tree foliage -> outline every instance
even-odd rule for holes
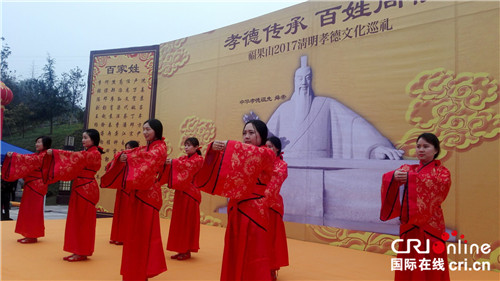
[[[84,78],[84,74],[82,70],[78,67],[70,70],[69,73],[63,73],[62,78],[60,82],[60,91],[63,95],[69,106],[68,111],[72,118],[78,119],[81,114],[78,104],[82,101],[83,97],[82,93],[83,93],[86,88],[86,84]]]
[[[23,135],[26,130],[36,127],[47,127],[47,134],[51,135],[55,124],[64,124],[79,123],[83,122],[84,114],[84,108],[80,105],[86,88],[85,75],[80,68],[76,67],[67,73],[63,73],[58,77],[55,70],[56,60],[48,55],[40,77],[35,77],[19,80],[9,68],[7,60],[12,51],[2,37],[1,64],[1,70],[0,68],[1,80],[14,92],[14,98],[12,102],[6,106],[4,122],[3,133],[6,136],[14,134],[19,134]]]
[[[12,74],[8,67],[8,63],[7,60],[11,53],[10,47],[4,42],[6,38],[2,37],[1,36],[2,45],[2,49],[0,55],[1,62],[0,65],[0,73],[1,79],[4,83],[11,78]]]
[[[50,126],[50,130],[49,135],[53,133],[53,126],[55,117],[59,116],[66,113],[68,109],[68,103],[64,95],[60,90],[62,87],[56,83],[58,83],[55,71],[55,60],[48,55],[47,62],[43,69],[43,72],[39,81],[39,86],[37,94],[38,102],[40,106],[36,108],[37,116],[44,116],[47,121],[48,119]]]

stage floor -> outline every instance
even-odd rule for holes
[[[95,252],[87,261],[70,263],[62,260],[62,257],[70,254],[63,251],[63,242],[65,219],[45,220],[46,237],[40,239],[38,244],[20,244],[15,241],[22,236],[14,233],[15,221],[1,221],[1,280],[121,280],[120,269],[122,246],[108,244],[112,218],[102,218],[97,220]],[[391,256],[384,255],[296,240],[288,239],[290,266],[282,268],[279,273],[278,280],[393,280],[393,273],[390,269],[391,261]],[[200,252],[193,254],[193,258],[185,261],[171,260],[169,256],[176,253],[165,251],[168,269],[169,270],[149,280],[219,280],[223,248],[224,228],[201,225]],[[495,272],[451,272],[451,280],[500,280],[500,274]],[[161,219],[163,243],[165,247],[168,232],[169,220]]]

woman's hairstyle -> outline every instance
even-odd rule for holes
[[[100,141],[100,136],[99,132],[95,129],[88,129],[84,131],[90,138],[93,142],[94,146],[96,146],[99,152],[102,154],[104,153],[103,149],[99,147]]]
[[[438,156],[440,152],[440,142],[436,135],[435,135],[431,133],[422,133],[417,139],[417,143],[419,139],[422,138],[427,142],[432,145],[433,145],[437,152],[436,153],[434,156],[434,158],[435,160]]]
[[[50,137],[46,136],[38,136],[40,137],[36,138],[35,142],[39,140],[40,139],[42,140],[43,148],[45,149],[49,149],[51,148],[52,140]]]
[[[200,146],[199,145],[199,141],[198,139],[194,137],[189,137],[191,138],[187,138],[184,142],[184,144],[189,143],[194,147]],[[201,155],[201,151],[198,149],[197,148],[196,153],[199,155]]]
[[[261,144],[258,146],[262,146],[266,144],[266,142],[268,134],[268,130],[267,126],[264,122],[260,120],[255,119],[247,122],[244,127],[245,128],[247,124],[251,123],[259,134],[259,135],[261,139]]]
[[[277,155],[278,157],[281,153],[282,146],[281,144],[281,140],[279,138],[275,136],[272,136],[268,138],[267,141],[270,141],[273,145],[274,147],[278,149]]]
[[[125,144],[125,147],[130,146],[130,148],[134,148],[139,147],[139,143],[137,141],[133,140],[129,141]]]
[[[156,119],[150,119],[145,122],[144,123],[144,124],[148,123],[150,127],[154,130],[156,139],[162,139],[163,135],[163,127],[162,122]]]

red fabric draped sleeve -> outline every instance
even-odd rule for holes
[[[167,147],[163,139],[154,141],[146,146],[139,147],[121,152],[127,154],[127,159],[125,163],[120,161],[118,153],[114,158],[105,174],[101,179],[101,187],[106,188],[121,188],[128,192],[136,189],[136,196],[159,211],[162,204],[162,197],[160,185],[158,181],[162,176],[162,173],[167,156]]]
[[[133,149],[117,152],[111,162],[107,164],[108,169],[101,179],[101,188],[125,188],[128,190],[134,190],[147,189],[157,182],[163,170],[165,160],[167,156],[166,150],[166,146],[163,140],[158,140],[153,142],[147,146],[138,147]],[[127,156],[126,162],[121,162],[119,159],[124,152]]]
[[[399,187],[405,183],[398,182],[394,178],[394,171],[390,171],[392,172],[385,173],[382,178],[381,197],[382,203],[380,215],[380,218],[383,222],[400,216],[401,212],[401,207],[399,191]],[[409,167],[408,165],[404,165],[399,168],[408,171]]]
[[[204,161],[203,157],[195,153],[195,154],[189,157],[187,155],[176,159],[172,159],[172,163],[169,165],[164,165],[164,171],[159,181],[161,185],[167,183],[169,188],[184,192],[198,202],[201,202],[201,195],[199,190],[195,188],[193,183],[196,173],[200,170],[202,166]]]
[[[57,150],[52,150],[53,155],[45,155],[42,167],[42,176],[45,183],[53,183],[59,181],[69,181],[73,180],[72,189],[83,197],[96,205],[99,199],[99,192],[96,180],[95,179],[95,175],[101,166],[101,155],[96,146],[93,146],[84,151],[76,152]]]
[[[100,187],[103,188],[121,189],[124,188],[124,176],[125,163],[120,161],[119,158],[124,152],[120,151],[120,152],[115,153],[113,160],[106,165],[106,169],[105,173],[101,178]]]
[[[151,143],[147,146],[140,147],[123,152],[127,154],[127,161],[125,167],[125,181],[126,189],[135,189],[139,190],[144,189],[148,189],[157,182],[159,176],[167,157],[167,148],[163,137],[162,140],[157,140]]]
[[[283,199],[280,193],[281,188],[283,183],[288,176],[287,163],[280,158],[281,157],[276,157],[274,163],[273,174],[267,185],[268,187],[265,192],[266,197],[268,201],[269,207],[281,214],[282,217],[284,213]]]
[[[211,149],[212,144],[209,145],[203,166],[195,178],[195,186],[206,193],[218,195],[232,199],[242,199],[254,193],[264,194],[265,185],[262,185],[263,189],[259,191],[256,181],[262,173],[272,175],[273,166],[275,155],[271,150],[266,147],[259,147],[235,141],[228,141],[223,151],[215,151]]]
[[[440,164],[440,160],[435,160],[425,165],[403,165],[400,169],[408,172],[408,179],[405,186],[402,198],[402,204],[400,203],[399,186],[393,179],[393,172],[388,173],[383,176],[382,193],[382,200],[381,219],[385,220],[400,216],[402,225],[416,225],[438,237],[441,235],[445,228],[443,215],[441,205],[445,200],[451,185],[451,176],[449,170]],[[405,231],[406,229],[400,230]]]
[[[42,173],[44,182],[49,183],[54,183],[58,181],[70,181],[77,177],[80,171],[82,171],[86,164],[86,158],[84,152],[85,151],[77,152],[68,151],[52,149],[52,156],[48,155],[44,158],[43,165]]]
[[[180,190],[186,190],[192,183],[193,179],[196,174],[201,168],[204,161],[203,157],[197,154],[195,154],[190,157],[184,156],[176,159],[172,159],[172,165],[165,165],[164,173],[162,173],[162,177],[160,179],[160,184],[168,184],[168,187],[173,189]]]
[[[6,157],[2,166],[2,179],[6,181],[14,181],[18,179],[23,178],[27,176],[35,170],[40,168],[42,164],[43,158],[45,156],[45,152],[24,155],[13,152],[11,157]]]
[[[13,153],[11,157],[6,157],[2,166],[2,179],[6,181],[14,181],[23,178],[25,181],[25,185],[28,185],[32,188],[38,193],[44,195],[47,193],[47,184],[45,184],[41,181],[42,177],[41,170],[43,159],[47,151],[45,150],[38,153],[24,155],[16,153]]]

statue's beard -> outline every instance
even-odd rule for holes
[[[299,88],[292,96],[291,100],[294,102],[295,106],[295,115],[294,113],[295,120],[295,124],[298,124],[297,125],[305,119],[309,113],[312,103],[313,97],[314,99],[314,94],[311,88],[309,87],[299,87]]]

